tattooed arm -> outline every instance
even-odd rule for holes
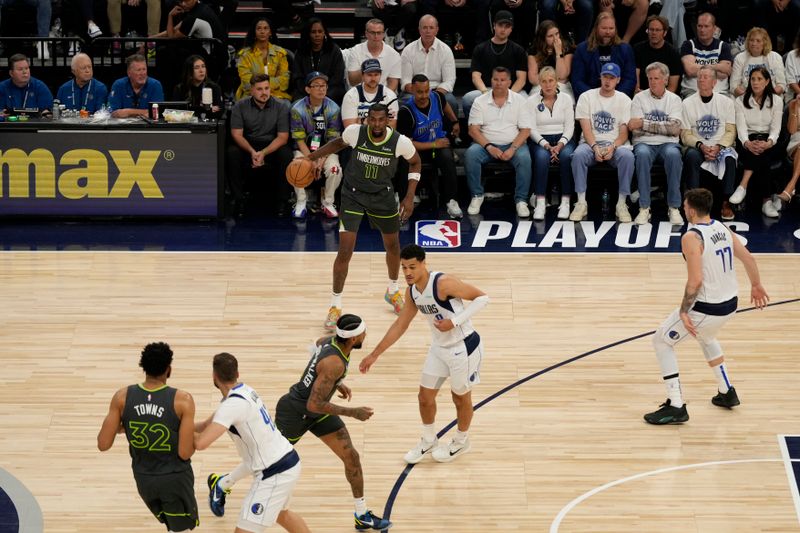
[[[336,405],[329,401],[338,380],[344,372],[344,363],[336,357],[328,357],[318,362],[316,368],[317,376],[306,406],[309,411],[315,413],[335,415],[352,417],[362,421],[366,420],[372,416],[373,410],[368,407],[360,407],[352,408]]]
[[[703,278],[702,269],[702,260],[703,244],[701,236],[696,231],[687,231],[684,235],[681,240],[682,251],[686,262],[688,275],[683,298],[680,307],[680,317],[689,333],[695,336],[696,330],[688,314],[696,300],[702,285]]]

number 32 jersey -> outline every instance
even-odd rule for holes
[[[254,472],[263,470],[273,464],[293,450],[291,444],[276,428],[265,407],[263,402],[255,390],[244,383],[240,383],[230,390],[214,414],[213,421],[228,428],[228,432],[235,444],[238,452],[244,463]]]
[[[690,225],[688,231],[694,231],[701,236],[703,244],[702,260],[703,278],[702,286],[697,298],[698,302],[713,303],[719,303],[726,302],[736,297],[738,293],[738,284],[734,267],[733,254],[733,242],[734,236],[722,222],[713,219],[710,223]]]

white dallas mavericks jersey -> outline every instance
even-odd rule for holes
[[[290,443],[276,428],[257,392],[250,387],[242,383],[235,386],[221,404],[214,415],[213,422],[218,423],[228,428],[228,432],[235,444],[238,452],[244,463],[248,465],[251,471],[255,472],[263,470],[282,458],[294,449]]]
[[[738,295],[738,284],[734,267],[733,242],[734,236],[722,222],[713,219],[709,224],[703,224],[689,225],[688,231],[695,231],[701,235],[703,243],[702,261],[703,277],[702,286],[697,298],[698,302],[715,303],[727,302]]]
[[[415,285],[411,285],[411,294],[415,304],[420,312],[427,318],[432,334],[432,343],[439,346],[448,347],[456,344],[474,332],[472,325],[470,320],[446,332],[439,331],[434,325],[434,320],[452,319],[465,308],[463,301],[459,298],[449,298],[445,300],[439,300],[436,294],[437,281],[444,274],[440,272],[430,272],[428,284],[422,292],[418,291]]]

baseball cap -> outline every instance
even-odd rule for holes
[[[370,58],[363,61],[361,65],[361,69],[362,73],[377,72],[382,72],[382,68],[380,62],[374,58]]]
[[[514,22],[512,13],[506,10],[500,10],[495,14],[494,19],[494,23],[499,23],[504,22],[513,25],[513,21]]]
[[[312,71],[307,75],[305,80],[306,86],[310,86],[313,81],[318,78],[323,80],[327,82],[329,78],[326,74],[318,71]]]
[[[601,76],[608,75],[619,78],[621,76],[621,72],[620,68],[617,64],[612,62],[608,62],[603,65],[601,69]]]

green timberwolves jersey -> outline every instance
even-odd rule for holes
[[[128,386],[122,417],[122,421],[129,444],[129,450],[132,460],[132,469],[135,474],[158,475],[180,472],[191,469],[190,461],[183,461],[178,454],[178,439],[180,420],[175,411],[174,404],[177,389],[165,385],[159,389],[147,390],[140,384]]]
[[[353,150],[350,160],[345,170],[344,179],[344,186],[353,188],[359,191],[370,193],[391,187],[393,178],[395,174],[398,161],[396,154],[397,145],[400,135],[390,128],[386,128],[387,136],[382,142],[377,144],[372,141],[369,134],[369,127],[365,125],[360,128],[357,144]]]

